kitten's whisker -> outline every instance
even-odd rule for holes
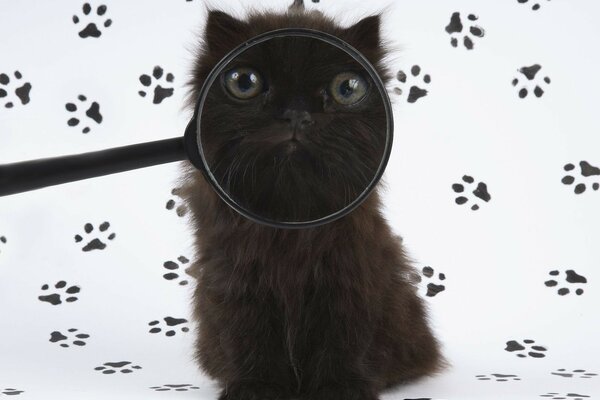
[[[228,193],[231,193],[232,185],[233,187],[232,178],[232,174],[234,170],[234,166],[236,165],[236,160],[234,157],[234,159],[231,163],[226,170],[225,174],[227,175],[226,184],[227,189]]]
[[[253,162],[251,168],[252,186],[254,189],[256,186],[256,177],[255,170],[256,162],[258,159],[258,154],[253,160]]]
[[[245,153],[244,155],[236,157],[235,161],[234,162],[234,167],[231,169],[234,171],[233,178],[232,186],[236,187],[236,182],[237,184],[240,176],[239,169],[243,163],[245,156]]]
[[[242,177],[242,184],[245,188],[245,180],[246,174],[250,168],[251,179],[253,176],[253,167],[258,157],[258,152],[251,158],[252,153],[248,158],[250,159],[244,163],[245,165]],[[253,178],[252,180],[252,189],[256,188],[255,187],[254,184],[254,180]],[[252,162],[249,161],[252,160]]]

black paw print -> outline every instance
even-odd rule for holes
[[[539,10],[541,7],[542,6],[538,3],[534,1],[532,1],[532,10],[535,11]],[[529,3],[530,0],[517,0],[517,2],[521,4],[525,4]],[[545,0],[548,1],[552,1],[550,0]]]
[[[486,375],[476,375],[477,380],[484,381],[493,381],[500,382],[515,381],[519,381],[522,379],[516,375],[508,374],[504,374],[492,373],[494,374]]]
[[[550,373],[553,375],[560,376],[566,378],[575,378],[590,379],[595,377],[599,374],[587,372],[586,370],[580,369],[569,371],[565,369],[558,369],[557,371],[553,372]]]
[[[590,396],[573,393],[561,394],[553,392],[548,393],[543,395],[540,395],[540,397],[548,398],[552,398],[554,400],[567,400],[565,399],[574,400],[582,400],[586,398],[590,398]]]
[[[164,88],[158,83],[156,83],[153,90],[154,94],[153,101],[154,104],[160,104],[164,99],[172,96],[174,92],[174,88]],[[155,66],[151,76],[144,74],[139,77],[139,81],[140,81],[142,85],[149,88],[152,84],[153,77],[157,81],[163,78],[164,70],[159,66]],[[174,79],[173,73],[167,73],[165,79],[168,84],[172,83]],[[146,90],[139,90],[139,95],[145,98],[147,94]]]
[[[84,346],[88,343],[82,339],[87,339],[91,336],[89,334],[81,333],[77,333],[78,329],[72,328],[67,331],[66,336],[59,331],[52,332],[49,341],[53,343],[59,343],[60,347],[67,348],[71,345],[80,346]]]
[[[471,50],[475,47],[471,35],[475,38],[482,38],[485,36],[485,32],[483,28],[474,24],[474,22],[478,20],[477,16],[469,13],[467,17],[469,26],[468,31],[463,36],[463,44],[466,49]],[[451,37],[451,45],[454,47],[458,47],[458,41],[460,36],[462,35],[464,26],[459,12],[453,12],[450,23],[446,26],[445,30]]]
[[[420,87],[416,85],[411,85],[408,93],[407,100],[408,103],[414,103],[421,98],[427,96],[428,92],[427,90]],[[415,80],[420,77],[422,71],[420,66],[415,65],[411,68],[410,72],[413,78],[408,78],[408,76],[405,72],[401,70],[397,73],[396,77],[398,81],[402,84],[406,84],[407,80]],[[423,74],[422,80],[425,87],[431,83],[431,76],[428,74]],[[402,87],[395,87],[394,90],[396,94],[400,96],[404,94],[405,92]],[[410,86],[410,82],[408,85],[400,85],[402,86]]]
[[[0,243],[5,244],[7,243],[7,240],[5,236],[0,236]],[[0,252],[1,254],[1,250]]]
[[[133,365],[132,362],[126,361],[121,361],[119,362],[107,362],[100,366],[93,369],[97,371],[101,371],[104,374],[113,374],[119,372],[125,374],[131,373],[135,371],[143,368],[137,365]]]
[[[88,239],[84,240],[88,243],[82,248],[82,251],[87,252],[94,250],[104,250],[108,245],[98,237],[93,237],[90,241],[88,236]],[[110,226],[110,222],[103,222],[99,227],[99,234],[94,236],[100,236],[105,237],[104,240],[112,240],[116,237],[116,233],[107,233]],[[89,235],[91,237],[94,230],[94,226],[90,223],[86,223],[84,227],[85,235]],[[78,243],[83,241],[83,237],[79,234],[75,236],[75,242]]]
[[[176,259],[180,262],[179,263],[172,261],[167,261],[163,263],[163,267],[172,272],[169,272],[163,275],[164,279],[171,281],[175,280],[179,278],[182,278],[179,282],[179,285],[184,286],[189,283],[185,276],[186,271],[180,274],[173,272],[180,268],[180,263],[182,267],[189,263],[189,259],[183,256],[181,256]],[[183,277],[181,275],[185,275]]]
[[[62,303],[61,295],[66,297],[65,300],[67,302],[74,302],[79,299],[74,295],[80,292],[80,286],[71,286],[67,287],[67,283],[64,281],[58,281],[54,286],[54,287],[58,293],[54,293],[46,295],[40,295],[38,298],[40,301],[49,303],[53,305],[58,305]],[[51,288],[48,284],[44,284],[40,289],[45,292]]]
[[[575,194],[580,194],[584,193],[587,189],[586,183],[591,185],[594,191],[598,191],[600,188],[600,168],[593,166],[586,161],[582,161],[578,164],[580,165],[579,178],[590,178],[587,183],[579,182],[581,183],[576,183],[576,178],[571,175],[567,175],[562,178],[562,183],[566,185],[574,185],[575,183],[574,190]],[[575,165],[571,164],[567,164],[563,167],[565,171],[573,173],[571,171],[575,170]],[[596,182],[591,183],[589,180],[596,180]]]
[[[522,67],[517,71],[521,74],[513,79],[512,84],[515,88],[523,81],[517,94],[522,99],[527,97],[532,89],[535,96],[539,98],[542,97],[545,92],[542,87],[542,86],[551,84],[551,80],[547,75],[543,79],[539,79],[539,73],[542,67],[538,64],[527,67]],[[523,77],[527,79],[523,80]]]
[[[430,281],[427,285],[427,289],[426,296],[430,297],[434,297],[438,294],[442,292],[446,289],[442,282],[445,281],[446,277],[444,273],[438,273],[437,276],[438,284]],[[422,269],[422,275],[428,280],[432,280],[437,278],[433,277],[436,275],[434,269],[429,266],[427,266]],[[423,278],[421,276],[417,277],[417,282],[422,282]]]
[[[13,388],[8,388],[0,390],[0,394],[8,396],[13,396],[22,394],[25,391],[15,389]]]
[[[517,357],[524,358],[528,357],[537,358],[544,358],[547,348],[544,346],[535,345],[535,341],[528,339],[523,340],[524,345],[522,345],[518,342],[514,340],[509,341],[505,344],[508,346],[504,349],[508,352],[516,352]]]
[[[151,389],[158,392],[169,391],[177,391],[181,392],[195,390],[201,389],[197,386],[195,386],[191,384],[165,384],[165,385],[149,387]]]
[[[577,284],[583,284],[587,283],[587,279],[583,276],[579,275],[573,270],[566,270],[565,273],[566,277],[565,281],[573,286]],[[549,271],[549,275],[555,278],[545,282],[545,286],[550,287],[556,287],[559,283],[555,280],[560,274],[559,270],[554,270],[550,272]],[[570,289],[566,287],[563,287],[558,289],[557,293],[562,296],[564,296],[570,293]],[[578,288],[574,291],[578,296],[583,294],[584,290],[582,288]]]
[[[4,73],[0,73],[0,100],[6,98],[7,102],[3,105],[7,108],[13,108],[16,101],[17,100],[10,97],[9,92],[12,96],[13,91],[12,86],[19,86],[14,89],[14,94],[21,104],[26,106],[30,101],[30,94],[32,87],[31,83],[27,82],[22,84],[20,82],[23,77],[19,71],[15,71],[14,76],[15,80],[11,81],[10,76]]]
[[[165,335],[171,337],[176,335],[176,330],[171,328],[176,327],[180,329],[184,333],[190,331],[187,325],[189,320],[181,318],[163,317],[164,323],[157,320],[152,321],[147,324],[152,328],[149,331],[149,333],[156,334],[166,330]]]
[[[89,37],[98,38],[103,34],[98,27],[103,26],[106,28],[110,27],[112,23],[111,19],[104,17],[106,13],[107,9],[107,5],[99,5],[96,9],[97,20],[98,24],[92,20],[78,33],[81,38],[87,38]],[[82,19],[89,19],[96,18],[95,16],[91,15],[92,10],[92,6],[88,3],[84,3],[82,7],[83,15]],[[80,18],[76,15],[73,16],[73,21],[76,25],[80,23]],[[100,20],[104,20],[103,24]]]
[[[100,112],[100,105],[94,101],[87,109],[85,112],[85,116],[98,124],[102,122],[103,118]],[[72,117],[67,121],[67,125],[71,127],[77,127],[83,118],[82,114],[75,117]],[[70,102],[65,105],[66,110],[71,113],[77,112],[78,108],[76,104]],[[79,114],[83,113],[83,108],[85,108],[84,102],[88,99],[83,95],[79,95],[77,100],[83,104],[79,105],[82,107]],[[84,126],[81,133],[87,134],[91,130],[89,126]]]
[[[185,203],[183,203],[180,194],[180,188],[175,188],[170,192],[176,198],[169,199],[166,205],[166,210],[175,210],[176,214],[180,217],[184,217],[187,213],[188,209]]]
[[[466,196],[465,190],[473,194],[477,198],[486,202],[488,202],[491,200],[491,196],[488,191],[487,185],[483,182],[479,182],[474,190],[471,191],[471,187],[474,183],[474,178],[465,174],[462,179],[463,183],[452,184],[453,191],[458,194],[465,194],[458,196],[455,200],[456,204],[461,205],[468,203],[470,199]],[[479,210],[480,206],[477,204],[473,204],[470,209],[474,211]],[[468,190],[466,187],[468,184]]]

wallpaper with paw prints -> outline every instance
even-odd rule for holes
[[[451,365],[443,374],[383,394],[382,399],[600,399],[600,179],[600,122],[598,118],[600,5],[596,0],[319,0],[306,3],[348,25],[364,15],[384,10],[384,33],[391,51],[387,63],[395,76],[388,89],[394,105],[396,128],[394,148],[386,175],[385,214],[396,232],[401,235],[419,274],[420,292],[431,310],[431,321]],[[195,325],[190,316],[190,297],[195,281],[186,271],[193,257],[188,212],[177,193],[178,165],[171,164],[0,198],[0,398],[58,399],[217,398],[216,386],[198,371],[191,356]],[[0,0],[0,163],[82,152],[182,135],[189,115],[183,106],[194,51],[209,5],[242,17],[248,7],[284,9],[289,2],[278,0],[172,0],[82,1]]]

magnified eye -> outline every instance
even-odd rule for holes
[[[367,82],[358,74],[351,72],[345,72],[337,75],[330,84],[330,93],[337,102],[343,105],[349,105],[356,104],[366,96],[368,88]]]
[[[239,67],[225,73],[224,78],[225,85],[229,93],[236,98],[244,100],[253,98],[260,94],[263,90],[264,84],[263,79],[257,71],[251,68]]]

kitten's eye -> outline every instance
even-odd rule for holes
[[[349,105],[356,104],[366,96],[368,88],[367,82],[358,74],[351,72],[345,72],[337,75],[330,84],[330,93],[337,102],[343,105]]]
[[[257,96],[263,91],[264,83],[262,78],[257,71],[251,68],[239,67],[225,73],[224,78],[225,85],[229,93],[239,99],[246,100]]]

